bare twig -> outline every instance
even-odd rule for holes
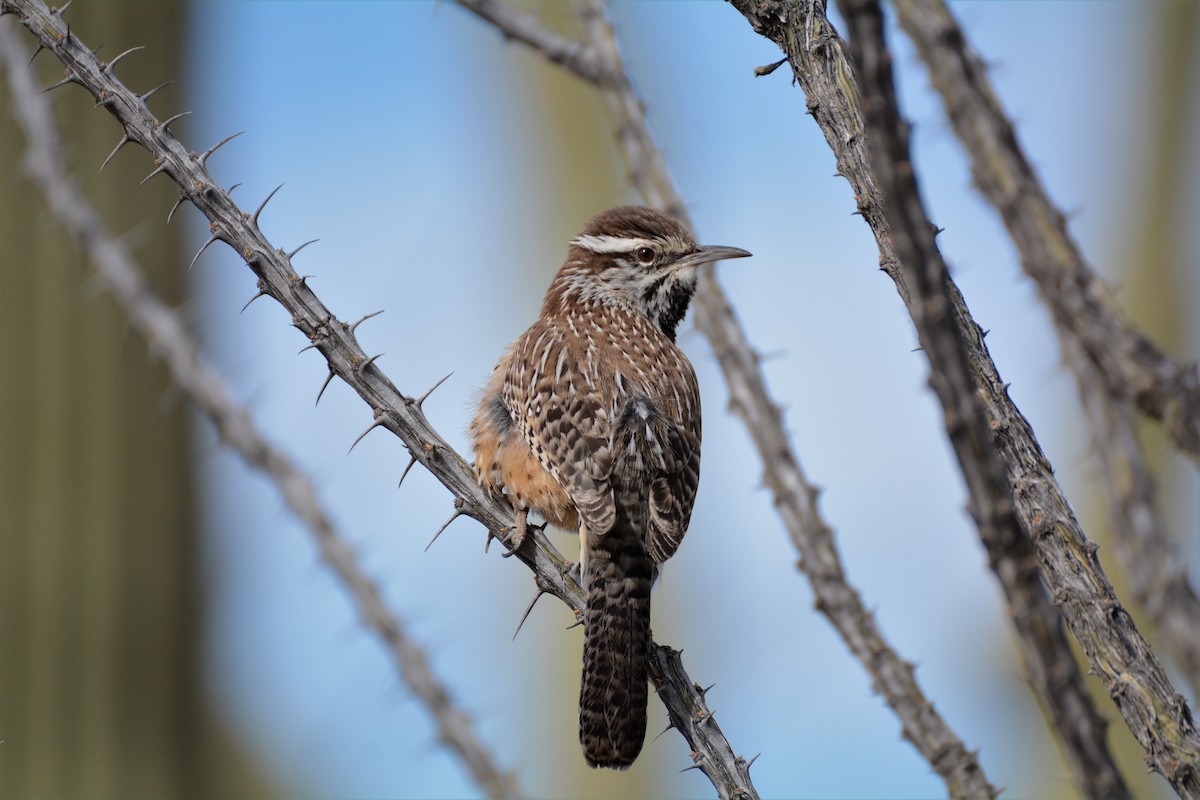
[[[943,420],[967,485],[971,511],[1008,596],[1017,596],[1041,616],[1013,615],[1026,647],[1028,664],[1039,673],[1033,688],[1066,741],[1067,759],[1077,784],[1088,797],[1126,797],[1130,795],[1104,743],[1104,724],[1089,702],[1047,594],[1034,573],[1013,574],[1014,560],[1005,557],[1019,548],[1027,565],[1033,549],[1017,518],[1005,467],[993,443],[982,401],[977,396],[968,361],[968,346],[952,313],[949,273],[934,240],[936,233],[928,220],[918,191],[910,160],[907,128],[901,120],[894,93],[889,54],[883,42],[881,10],[873,0],[860,0],[843,6],[854,35],[850,43],[859,71],[871,161],[884,198],[886,216],[892,227],[892,241],[900,267],[915,295],[910,308],[921,345],[931,364],[930,383],[943,407]],[[1073,698],[1054,692],[1052,664],[1047,662],[1047,654],[1069,668]]]
[[[456,0],[459,4],[493,25],[506,39],[519,42],[530,47],[552,62],[591,82],[601,82],[604,77],[593,50],[578,42],[547,27],[531,13],[518,11],[498,0]]]
[[[1173,656],[1196,696],[1200,696],[1200,600],[1188,580],[1186,565],[1169,537],[1156,500],[1156,487],[1144,458],[1133,416],[1129,409],[1113,402],[1104,389],[1097,367],[1080,353],[1069,350],[1077,345],[1067,342],[1066,360],[1075,365],[1081,398],[1101,463],[1114,530],[1114,543],[1121,563],[1126,566],[1133,595],[1155,625],[1162,647]]]
[[[1172,686],[1127,613],[1118,602],[1095,557],[1095,546],[1085,538],[1028,424],[1013,405],[985,347],[981,329],[972,321],[956,285],[947,281],[949,309],[964,339],[975,391],[981,392],[994,445],[1004,460],[1021,526],[1031,535],[1042,574],[1086,654],[1092,670],[1099,675],[1129,727],[1146,750],[1149,759],[1178,789],[1200,780],[1196,767],[1200,746],[1190,711],[1183,697]],[[854,187],[859,209],[872,228],[881,252],[881,261],[915,319],[919,314],[906,276],[899,268],[881,193],[866,153],[855,78],[820,0],[732,0],[757,31],[781,46],[808,98],[808,106],[837,157],[839,169]]]
[[[515,513],[507,502],[481,489],[472,467],[433,429],[414,398],[403,395],[379,368],[361,369],[369,360],[351,331],[351,324],[335,318],[303,279],[294,273],[285,252],[271,243],[256,224],[212,179],[205,164],[186,150],[170,131],[161,129],[142,99],[108,72],[56,13],[39,0],[0,0],[0,13],[12,13],[67,69],[68,82],[80,84],[119,121],[126,136],[152,153],[158,170],[166,174],[209,221],[213,234],[239,254],[261,282],[260,289],[287,309],[294,327],[306,335],[327,360],[330,371],[360,395],[386,428],[403,441],[415,458],[454,494],[456,506],[507,542],[509,533],[515,529]],[[735,766],[738,760],[710,712],[698,723],[693,717],[696,708],[708,710],[701,694],[671,649],[656,644],[653,663],[660,665],[652,676],[659,688],[657,693],[694,752],[729,753],[728,764]],[[581,587],[570,575],[564,559],[541,531],[533,531],[515,556],[536,573],[537,584],[578,612],[585,608]],[[725,761],[710,763],[705,771],[722,798],[758,798],[746,770],[724,769]]]
[[[931,80],[941,95],[951,122],[971,157],[974,183],[999,212],[1020,254],[1023,268],[1034,280],[1061,336],[1075,339],[1084,353],[1098,368],[1097,375],[1108,393],[1129,403],[1163,423],[1177,447],[1200,465],[1200,381],[1195,364],[1183,364],[1169,357],[1129,320],[1088,264],[1068,229],[1066,218],[1052,202],[1018,143],[1018,138],[988,80],[985,64],[969,46],[946,6],[939,0],[897,4],[898,17],[928,66]]]
[[[824,613],[872,677],[875,687],[901,720],[904,735],[947,781],[952,790],[986,796],[991,790],[974,754],[961,742],[922,691],[910,663],[899,656],[886,639],[856,589],[848,583],[833,533],[818,508],[818,490],[810,484],[789,444],[781,409],[771,398],[757,356],[711,270],[703,270],[695,298],[697,325],[710,341],[730,390],[732,408],[743,419],[764,464],[764,478],[791,538],[801,555],[800,566],[811,584],[818,610]],[[601,3],[590,0],[580,3],[587,47],[595,52],[604,77],[599,79],[571,70],[601,88],[630,178],[647,203],[668,212],[691,228],[689,216],[661,152],[652,137],[642,104],[625,69],[613,30]],[[547,30],[538,30],[536,21],[524,20],[522,42],[540,52],[555,34]],[[487,20],[503,29],[504,21]]]
[[[1187,580],[1182,561],[1154,503],[1154,482],[1132,430],[1129,414],[1115,403],[1129,400],[1145,411],[1164,420],[1179,446],[1185,449],[1200,406],[1195,403],[1197,388],[1194,365],[1173,363],[1126,318],[1088,264],[1067,229],[1064,215],[1055,207],[1030,164],[988,78],[985,65],[966,40],[951,12],[940,0],[915,0],[895,5],[899,21],[920,52],[957,133],[969,153],[976,184],[999,211],[1021,255],[1022,266],[1035,281],[1047,303],[1068,364],[1073,371],[1103,465],[1122,562],[1128,565],[1133,593],[1163,635],[1163,644],[1178,660],[1195,692],[1200,692],[1200,600]],[[1185,410],[1191,406],[1194,413],[1190,421]]]
[[[409,687],[435,721],[439,738],[460,761],[482,792],[492,798],[514,798],[522,796],[512,775],[501,771],[488,748],[478,739],[469,716],[456,704],[420,647],[410,638],[403,623],[384,603],[378,585],[369,577],[319,501],[315,489],[291,459],[264,438],[245,409],[235,403],[216,371],[206,362],[177,314],[166,306],[147,285],[123,244],[109,236],[98,214],[84,201],[82,192],[66,174],[58,135],[46,100],[38,94],[26,64],[29,52],[10,25],[0,25],[0,60],[12,91],[16,118],[26,131],[29,147],[24,170],[43,193],[55,218],[65,227],[96,266],[99,282],[110,292],[136,330],[145,338],[153,354],[167,365],[175,382],[214,425],[222,441],[271,479],[291,510],[303,521],[317,543],[320,554],[345,587],[362,623],[380,637],[402,681]]]

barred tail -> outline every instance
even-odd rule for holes
[[[643,535],[631,525],[619,525],[602,536],[588,535],[586,574],[587,595],[579,719],[580,741],[585,759],[591,767],[628,768],[639,754],[645,737],[648,694],[648,651],[650,640],[650,592],[652,580],[652,562],[645,550]]]

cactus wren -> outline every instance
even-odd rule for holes
[[[630,767],[643,745],[646,723],[651,585],[661,564],[676,551],[688,527],[698,484],[701,434],[700,395],[692,365],[675,343],[676,327],[685,314],[696,285],[696,267],[707,262],[751,255],[733,247],[701,247],[673,218],[651,208],[625,206],[599,213],[570,244],[567,259],[548,289],[538,320],[514,343],[495,368],[470,428],[480,482],[492,491],[504,492],[518,513],[515,547],[526,535],[528,511],[539,511],[551,525],[579,532],[586,607],[579,722],[582,751],[590,767]]]

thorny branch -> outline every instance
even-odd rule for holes
[[[848,582],[832,530],[822,517],[818,505],[818,490],[810,484],[790,446],[781,408],[772,400],[753,348],[711,270],[702,270],[695,298],[696,324],[711,343],[730,390],[730,406],[743,419],[764,464],[764,480],[800,557],[800,563],[814,594],[816,608],[826,616],[873,679],[873,685],[900,718],[904,734],[942,777],[954,795],[989,796],[994,793],[973,752],[968,750],[924,694],[915,676],[914,666],[892,648],[856,589]],[[559,35],[524,15],[517,34],[508,28],[505,18],[484,17],[510,38],[516,39],[598,87],[602,91],[629,175],[647,203],[664,210],[691,228],[689,216],[662,155],[651,134],[642,103],[623,64],[613,29],[599,1],[579,0],[587,50],[600,65],[600,76],[580,70],[553,57]],[[477,2],[459,0],[461,5],[475,12]]]
[[[1037,284],[1050,309],[1068,366],[1073,370],[1103,467],[1121,561],[1128,566],[1134,597],[1146,609],[1170,652],[1174,654],[1195,692],[1200,693],[1200,599],[1189,584],[1183,564],[1154,500],[1154,481],[1132,428],[1130,414],[1118,404],[1131,400],[1138,408],[1177,409],[1164,420],[1181,448],[1190,425],[1182,411],[1190,406],[1200,415],[1200,405],[1195,405],[1195,367],[1170,362],[1122,313],[1086,261],[1025,154],[989,80],[983,60],[973,51],[949,9],[939,0],[914,0],[895,5],[900,24],[916,45],[958,135],[970,155],[976,184],[1001,214],[1020,253],[1022,266]],[[1138,399],[1139,391],[1155,397],[1149,404]]]
[[[929,223],[918,190],[910,159],[907,127],[901,122],[894,92],[889,54],[883,44],[880,7],[870,0],[844,3],[843,9],[854,35],[850,42],[864,96],[863,105],[870,156],[883,198],[899,267],[914,295],[910,308],[921,346],[931,365],[930,383],[942,406],[944,424],[966,482],[970,498],[969,507],[1007,594],[1041,615],[1014,614],[1014,621],[1027,647],[1031,670],[1046,678],[1034,688],[1066,741],[1067,758],[1077,784],[1089,798],[1130,796],[1104,742],[1105,725],[1089,701],[1049,597],[1035,571],[1013,574],[1014,561],[1005,555],[1020,548],[1023,565],[1031,566],[1032,547],[1017,518],[1004,464],[991,441],[991,433],[970,372],[966,342],[951,312],[950,275],[934,240],[936,233]],[[1052,665],[1041,660],[1046,652],[1069,669],[1071,693],[1054,692]]]
[[[1200,601],[1188,580],[1185,559],[1181,558],[1169,536],[1156,499],[1156,486],[1147,464],[1138,438],[1134,416],[1129,408],[1113,402],[1104,390],[1097,367],[1076,350],[1077,345],[1064,341],[1064,357],[1073,366],[1104,478],[1114,531],[1114,543],[1121,562],[1126,568],[1134,597],[1155,624],[1160,642],[1175,658],[1178,666],[1192,687],[1194,696],[1200,696]]]
[[[403,441],[414,457],[454,494],[456,510],[475,519],[506,542],[516,523],[513,510],[502,498],[491,496],[480,487],[471,466],[432,428],[415,398],[403,395],[358,344],[353,325],[336,318],[291,266],[289,254],[271,244],[257,224],[265,203],[253,212],[242,211],[224,190],[215,185],[204,164],[212,151],[201,154],[187,151],[167,127],[171,120],[159,121],[145,104],[152,90],[139,96],[115,77],[111,65],[99,61],[62,19],[61,12],[47,8],[41,0],[0,0],[0,14],[14,13],[39,42],[65,65],[66,77],[56,85],[79,84],[122,125],[122,138],[145,147],[154,157],[154,169],[145,180],[163,172],[179,187],[181,199],[192,203],[210,222],[211,240],[226,243],[238,253],[258,278],[260,291],[279,302],[289,313],[293,324],[327,360],[330,376],[340,377],[372,408],[373,418]],[[655,644],[651,665],[652,679],[672,721],[690,744],[697,767],[709,777],[721,798],[758,798],[749,780],[747,760],[735,755],[707,705],[699,685],[689,678],[675,650]],[[542,532],[533,531],[515,556],[533,570],[538,588],[555,595],[578,613],[585,605],[580,586],[570,577],[564,560]]]
[[[1200,780],[1200,741],[1184,698],[1170,684],[1159,663],[1116,598],[1095,557],[1095,545],[1085,538],[1026,420],[1013,405],[985,347],[982,332],[972,319],[953,281],[947,281],[950,310],[966,343],[968,361],[976,391],[982,395],[994,444],[1005,463],[1019,520],[1032,540],[1045,582],[1054,588],[1054,598],[1131,731],[1147,751],[1149,762],[1185,796],[1196,796],[1200,790],[1191,788]],[[808,98],[808,106],[836,155],[840,172],[854,187],[859,209],[873,230],[881,253],[881,266],[889,273],[914,319],[920,314],[904,273],[900,270],[879,186],[865,152],[856,81],[838,37],[826,17],[822,0],[731,0],[757,32],[781,46]]]
[[[956,131],[971,157],[975,184],[999,212],[1020,254],[1023,268],[1035,282],[1062,339],[1073,338],[1095,366],[1106,391],[1162,423],[1178,448],[1200,465],[1200,381],[1195,364],[1183,364],[1168,356],[1128,319],[1087,262],[1068,229],[1066,218],[1050,199],[1019,144],[1017,136],[988,80],[986,67],[969,46],[946,6],[938,0],[896,4],[900,22],[921,53]]]
[[[178,315],[161,301],[148,286],[124,245],[111,237],[77,185],[67,176],[59,137],[46,99],[39,95],[28,67],[29,53],[12,26],[0,25],[0,67],[6,72],[14,100],[15,116],[26,132],[29,148],[25,161],[25,171],[42,192],[54,217],[65,227],[96,266],[99,279],[156,356],[167,365],[176,384],[212,423],[221,439],[251,465],[266,474],[315,539],[320,554],[346,588],[361,621],[381,639],[403,683],[410,688],[435,721],[439,737],[464,766],[481,791],[491,798],[516,798],[521,796],[514,777],[502,771],[479,739],[467,714],[456,705],[447,687],[439,679],[422,649],[412,640],[400,619],[387,607],[377,584],[365,571],[323,507],[312,484],[287,455],[275,448],[260,432],[247,411],[236,403],[216,371],[207,363]]]

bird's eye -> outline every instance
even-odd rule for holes
[[[656,254],[654,248],[648,246],[644,246],[637,249],[635,253],[638,260],[643,264],[649,264],[653,262]]]

